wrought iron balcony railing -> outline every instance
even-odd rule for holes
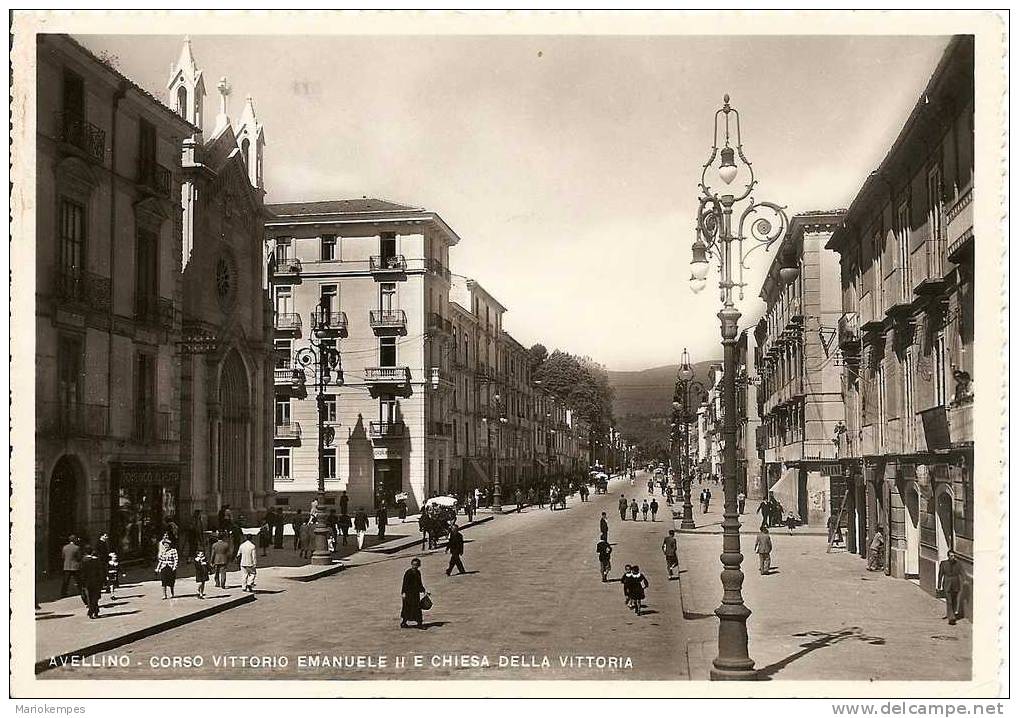
[[[111,293],[111,282],[109,278],[103,277],[84,271],[69,269],[57,270],[55,294],[57,299],[60,303],[99,312],[105,312],[109,310]]]
[[[400,421],[383,422],[381,421],[371,421],[369,424],[369,434],[372,439],[395,438],[404,437],[406,428],[404,422]]]
[[[304,373],[299,369],[288,366],[282,367],[278,366],[274,368],[274,384],[277,386],[297,388],[303,386],[305,379]]]
[[[302,265],[301,260],[295,257],[276,257],[275,268],[274,273],[277,277],[281,276],[292,275],[296,276],[300,274],[302,270]]]
[[[157,412],[141,407],[136,410],[135,415],[133,437],[135,441],[146,444],[161,442],[172,442],[178,440],[177,426],[172,422],[172,414],[168,412]]]
[[[105,131],[88,122],[78,114],[66,112],[59,112],[58,118],[60,137],[61,141],[73,146],[85,153],[88,157],[102,163],[105,158]]]
[[[404,384],[409,383],[410,377],[410,372],[408,367],[404,366],[389,366],[385,367],[368,367],[364,369],[364,373],[365,381],[370,384]]]
[[[143,158],[139,162],[138,176],[137,181],[145,189],[161,197],[169,197],[171,190],[171,171],[154,160]]]
[[[275,329],[281,332],[300,332],[302,327],[302,320],[300,314],[292,312],[276,312],[274,315],[274,325]]]
[[[387,310],[370,310],[370,324],[373,329],[405,329],[407,321],[404,310],[398,309],[391,309]]]
[[[318,332],[334,332],[342,334],[347,332],[347,318],[345,312],[317,307],[312,313],[312,329]]]
[[[277,423],[274,426],[274,438],[283,441],[295,441],[301,439],[301,428],[299,423],[295,422]]]
[[[172,300],[143,292],[135,294],[135,319],[140,323],[153,327],[168,330],[173,327],[175,312]]]
[[[370,271],[373,273],[404,273],[407,269],[407,264],[404,255],[377,256],[370,257]]]

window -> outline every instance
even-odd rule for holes
[[[915,412],[914,407],[913,386],[914,382],[913,373],[912,352],[907,350],[903,359],[903,416],[905,424],[905,437],[906,445],[903,449],[907,451],[913,446],[914,439],[913,435]]]
[[[292,287],[288,285],[281,285],[276,287],[276,305],[275,310],[278,317],[287,314],[292,313],[293,309],[292,298],[293,300]]]
[[[384,233],[380,235],[380,255],[383,261],[383,266],[388,266],[387,260],[397,254],[397,248],[396,237],[394,233]]]
[[[58,401],[61,407],[71,407],[80,403],[82,399],[83,389],[82,385],[83,379],[82,341],[80,337],[72,336],[61,336],[58,341],[57,360],[58,388]]]
[[[291,424],[291,404],[289,398],[281,398],[277,397],[275,401],[275,424],[278,426],[285,426]]]
[[[292,237],[277,237],[275,245],[275,255],[277,264],[282,264],[292,256]]]
[[[187,97],[187,89],[182,85],[178,87],[176,102],[176,108],[177,114],[183,118],[187,119],[187,112],[188,108]]]
[[[943,260],[941,246],[943,240],[942,221],[942,182],[940,166],[936,165],[929,171],[927,185],[928,199],[929,227],[928,260],[931,278],[940,278],[943,274]]]
[[[397,366],[396,337],[381,337],[379,340],[379,361],[381,367],[393,367]]]
[[[884,367],[882,363],[878,363],[876,375],[877,389],[877,436],[879,447],[883,447],[885,435],[886,407],[886,387]]]
[[[939,333],[935,341],[934,356],[935,406],[944,406],[947,402],[946,352],[946,345],[945,338],[943,333]]]
[[[139,163],[142,170],[142,179],[145,180],[150,178],[156,163],[156,133],[155,126],[143,119],[139,119]]]
[[[380,284],[379,306],[380,310],[387,311],[395,310],[397,304],[396,299],[396,283],[385,282]]]
[[[136,438],[143,441],[147,441],[153,438],[156,403],[155,391],[156,387],[156,358],[152,355],[145,353],[137,353],[135,364],[135,422]]]
[[[327,317],[337,311],[339,307],[338,296],[338,286],[334,284],[322,285],[320,291],[320,306]]]
[[[138,316],[144,318],[149,317],[155,312],[158,294],[158,237],[155,232],[145,229],[139,229],[136,236],[136,256],[135,277],[136,299],[136,312]]]
[[[329,423],[337,423],[337,396],[334,394],[324,395],[323,418],[324,422]]]
[[[899,254],[898,263],[900,274],[901,297],[905,299],[911,295],[912,290],[909,261],[910,256],[909,241],[911,228],[909,218],[909,203],[905,201],[899,205],[897,212],[897,237]]]
[[[281,480],[287,481],[291,479],[291,452],[289,448],[276,448],[274,451],[274,479]]]
[[[336,235],[329,234],[321,236],[321,261],[332,261],[338,258],[336,253],[337,243]]]
[[[323,449],[322,460],[322,469],[323,475],[326,480],[335,480],[337,477],[337,460],[335,447]]]
[[[276,351],[275,364],[275,368],[290,368],[292,347],[292,341],[288,339],[280,339],[274,341],[275,353]]]
[[[83,260],[85,233],[85,211],[82,205],[61,196],[60,202],[59,217],[60,224],[59,229],[59,268],[63,276],[77,277],[78,273],[82,268]]]
[[[85,99],[84,84],[82,78],[74,72],[65,69],[63,73],[63,108],[65,119],[65,127],[68,132],[65,138],[73,142],[75,135],[82,133],[85,114]]]

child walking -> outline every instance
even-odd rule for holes
[[[209,578],[210,570],[209,564],[203,551],[198,551],[194,559],[195,573],[195,577],[197,585],[197,598],[201,599],[205,599],[205,585]]]
[[[119,588],[119,561],[116,553],[111,552],[108,556],[108,560],[106,570],[106,583],[110,593],[111,600],[116,600],[115,590]]]

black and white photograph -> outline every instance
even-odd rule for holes
[[[609,696],[931,697],[989,699],[1001,696],[1007,520],[1006,204],[1007,14],[914,12],[770,13],[197,13],[12,13],[11,436],[12,698],[263,696]]]

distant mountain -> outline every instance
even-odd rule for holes
[[[638,371],[608,371],[609,384],[615,389],[613,409],[616,425],[624,437],[637,444],[643,457],[664,459],[668,457],[669,435],[674,390],[678,365],[669,365]],[[694,380],[702,383],[707,388],[710,367],[714,364],[721,364],[721,360],[694,363]]]
[[[666,417],[670,415],[673,396],[678,368],[678,364],[657,367],[638,371],[608,371],[609,382],[615,391],[613,407],[615,418],[620,419],[629,415],[652,417]],[[694,380],[699,381],[707,387],[709,370],[712,365],[722,363],[719,359],[694,363]]]

